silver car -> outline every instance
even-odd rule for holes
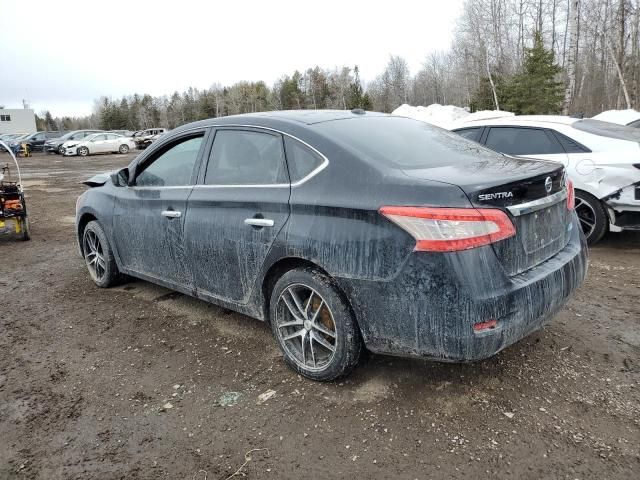
[[[135,147],[135,143],[130,138],[120,135],[112,133],[98,133],[85,138],[81,141],[70,141],[63,144],[64,152],[64,156],[71,156],[75,155],[84,156],[100,153],[118,153],[125,154]]]

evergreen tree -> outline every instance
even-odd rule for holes
[[[359,76],[359,69],[357,65],[354,68],[354,76],[353,80],[350,85],[348,102],[347,109],[361,108],[366,110],[371,108],[371,101],[366,93],[363,93],[363,88]]]
[[[517,114],[555,114],[560,112],[563,100],[563,84],[556,80],[561,71],[561,67],[555,63],[553,51],[545,48],[543,42],[541,34],[537,31],[534,36],[534,43],[532,48],[525,49],[525,56],[522,72],[513,76],[505,86],[504,97],[501,101],[501,107]]]

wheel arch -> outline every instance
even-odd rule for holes
[[[89,222],[94,221],[98,221],[97,217],[93,213],[85,212],[81,216],[78,222],[77,227],[77,234],[80,251],[84,258],[84,254],[82,242],[82,236],[86,227]]]
[[[356,322],[357,327],[361,330],[359,324],[359,319],[348,296],[344,290],[330,273],[317,263],[301,257],[283,257],[272,264],[266,272],[263,278],[261,291],[263,298],[262,307],[263,305],[263,314],[266,322],[270,323],[270,306],[271,296],[276,283],[286,272],[298,268],[311,268],[316,270],[327,276],[330,280],[338,293],[344,301]]]
[[[613,212],[603,200],[596,195],[589,191],[585,189],[581,188],[575,188],[575,196],[577,197],[582,194],[582,197],[585,198],[585,193],[588,197],[592,197],[599,205],[604,215],[604,223],[601,234],[596,236],[595,240],[589,240],[589,243],[592,244],[598,242],[607,232],[611,231],[611,226],[614,225],[615,220],[615,216]],[[595,211],[594,214],[597,218],[597,214]]]

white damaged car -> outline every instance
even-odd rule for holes
[[[640,128],[640,112],[632,109],[627,109],[625,110],[611,110],[605,111],[591,118],[598,120],[625,125],[636,128]]]
[[[131,138],[113,133],[97,133],[84,138],[80,141],[76,140],[67,141],[62,146],[65,156],[71,156],[75,155],[84,156],[101,153],[118,153],[125,154],[135,147],[135,143]]]
[[[640,129],[592,119],[581,119],[559,116],[532,115],[508,117],[464,122],[458,122],[452,131],[502,153],[555,161],[563,163],[574,185],[576,194],[576,211],[588,241],[592,244],[600,240],[607,231],[640,230]]]

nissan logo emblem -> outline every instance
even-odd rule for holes
[[[545,181],[545,189],[547,193],[549,193],[551,192],[553,187],[553,183],[551,177],[547,177]]]

